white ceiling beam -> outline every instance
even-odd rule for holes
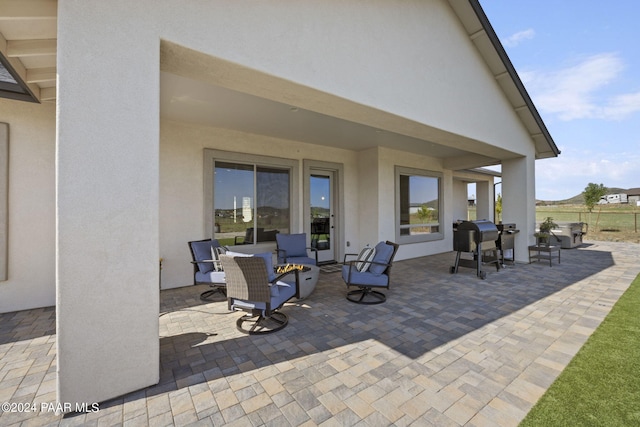
[[[48,88],[44,88],[40,89],[40,100],[43,101],[52,101],[56,100],[57,95],[57,91],[55,87],[52,87]]]
[[[57,0],[0,0],[0,19],[4,20],[13,19],[35,19],[42,18],[46,19],[57,18]]]
[[[0,32],[0,51],[5,57],[11,66],[20,78],[25,82],[29,89],[39,101],[40,89],[38,85],[31,83],[26,82],[26,76],[27,72],[23,64],[19,59],[14,57],[10,57],[7,55],[8,43]]]
[[[26,75],[26,79],[27,83],[36,83],[47,82],[56,80],[56,67],[47,67],[44,68],[27,69]]]
[[[37,56],[44,55],[55,55],[57,52],[57,39],[43,39],[39,40],[7,40],[7,51],[6,53],[8,57]]]

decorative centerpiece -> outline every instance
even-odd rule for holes
[[[280,265],[275,267],[275,272],[278,274],[282,274],[290,272],[295,270],[304,271],[305,267],[305,265],[299,264],[287,264],[283,265]]]

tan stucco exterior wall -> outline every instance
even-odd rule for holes
[[[345,194],[343,210],[350,213],[358,211],[357,199],[352,196],[358,193],[358,180],[351,171],[357,168],[357,153],[352,151],[325,147],[223,129],[166,121],[161,122],[160,162],[161,167],[160,188],[160,254],[163,259],[162,288],[171,288],[192,284],[193,274],[187,242],[211,237],[206,235],[203,200],[204,149],[214,149],[237,153],[254,154],[295,160],[299,162],[299,175],[293,178],[300,183],[294,210],[299,229],[294,232],[304,232],[302,181],[302,163],[304,159],[344,164],[346,178],[342,190]],[[359,245],[357,220],[350,214],[344,220],[345,241],[350,241],[352,245]]]
[[[9,124],[8,258],[7,281],[0,281],[0,312],[8,312],[55,305],[55,118],[55,104],[37,104],[0,99],[1,121]]]
[[[168,121],[161,121],[160,161],[160,255],[163,259],[162,289],[191,285],[193,273],[187,241],[211,237],[206,235],[203,201],[203,154],[205,149],[214,149],[236,153],[256,154],[297,160],[301,166],[304,159],[343,164],[345,172],[345,178],[340,191],[344,193],[344,240],[336,243],[342,245],[342,253],[354,253],[367,244],[374,245],[381,240],[395,240],[395,220],[396,216],[395,195],[395,166],[401,166],[443,173],[443,192],[448,199],[452,198],[451,173],[442,169],[439,159],[418,156],[395,150],[377,148],[360,152],[325,147],[222,129]],[[397,258],[402,259],[444,252],[451,249],[451,231],[444,227],[445,238],[439,241],[419,243],[403,246]],[[304,224],[301,186],[296,209],[297,223]],[[305,178],[301,175],[295,178],[301,181]],[[305,231],[301,225],[297,232]]]
[[[177,148],[170,128],[161,139],[159,103],[160,44],[163,39],[246,68],[250,73],[216,75],[217,69],[200,70],[226,86],[312,110],[470,150],[492,145],[523,155],[531,141],[447,3],[434,1],[356,3],[352,2],[191,2],[142,0],[136,1],[58,0],[58,29],[57,264],[58,401],[70,402],[102,401],[158,382],[158,257],[167,256],[166,275],[180,281],[186,267],[177,267],[178,258],[188,259],[177,252],[162,253],[163,246],[172,247],[198,234],[197,228],[177,219],[185,239],[179,243],[181,231],[161,237],[161,231],[179,215],[171,201],[194,202],[194,212],[200,210],[196,187],[179,196],[168,178],[201,182],[202,167],[198,155],[204,145],[219,143],[205,138],[201,129],[198,143],[188,143],[174,162],[188,174],[185,179],[169,167],[162,176],[167,155]],[[393,163],[429,169],[429,161],[397,153],[377,165],[376,199],[393,178]],[[355,221],[369,204],[358,194],[365,186],[345,184],[346,200],[351,192],[360,205],[348,221]],[[445,218],[451,218],[452,173],[444,170]],[[257,138],[233,135],[241,150],[267,150]],[[290,158],[292,142],[269,141],[269,152]],[[391,210],[377,206],[375,224],[387,227]],[[358,182],[364,162],[357,160],[358,168],[345,170],[345,181]],[[426,246],[410,245],[399,256],[424,255]],[[450,246],[450,231],[445,228],[445,239],[431,247],[441,251]],[[320,155],[320,148],[307,147],[293,156]],[[360,231],[344,237],[355,245],[363,243]],[[304,88],[313,88],[318,96],[308,96]],[[358,230],[354,222],[345,224],[346,230]],[[388,231],[377,229],[378,237]],[[339,157],[333,152],[326,160]]]

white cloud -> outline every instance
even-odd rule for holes
[[[608,104],[603,109],[603,114],[605,118],[616,120],[622,119],[640,110],[640,92],[616,96],[610,100]]]
[[[515,47],[525,40],[533,39],[535,36],[535,31],[532,29],[528,29],[523,31],[518,32],[508,37],[502,41],[503,45],[507,47]]]
[[[603,184],[608,187],[630,188],[638,186],[638,171],[640,167],[640,154],[633,152],[606,152],[600,153],[584,151],[564,151],[558,158],[547,159],[536,161],[536,198],[544,200],[563,200],[580,194],[589,183]]]
[[[624,63],[618,55],[613,53],[604,53],[589,57],[574,65],[552,72],[542,72],[530,71],[521,74],[521,78],[526,85],[537,107],[544,112],[557,115],[560,120],[567,121],[584,118],[611,120],[621,120],[636,112],[640,111],[640,92],[613,96],[600,95],[600,91],[618,78],[624,68]]]

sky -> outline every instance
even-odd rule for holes
[[[480,3],[561,153],[557,158],[536,160],[536,200],[562,200],[581,194],[589,183],[625,189],[640,187],[640,0],[480,0]]]

